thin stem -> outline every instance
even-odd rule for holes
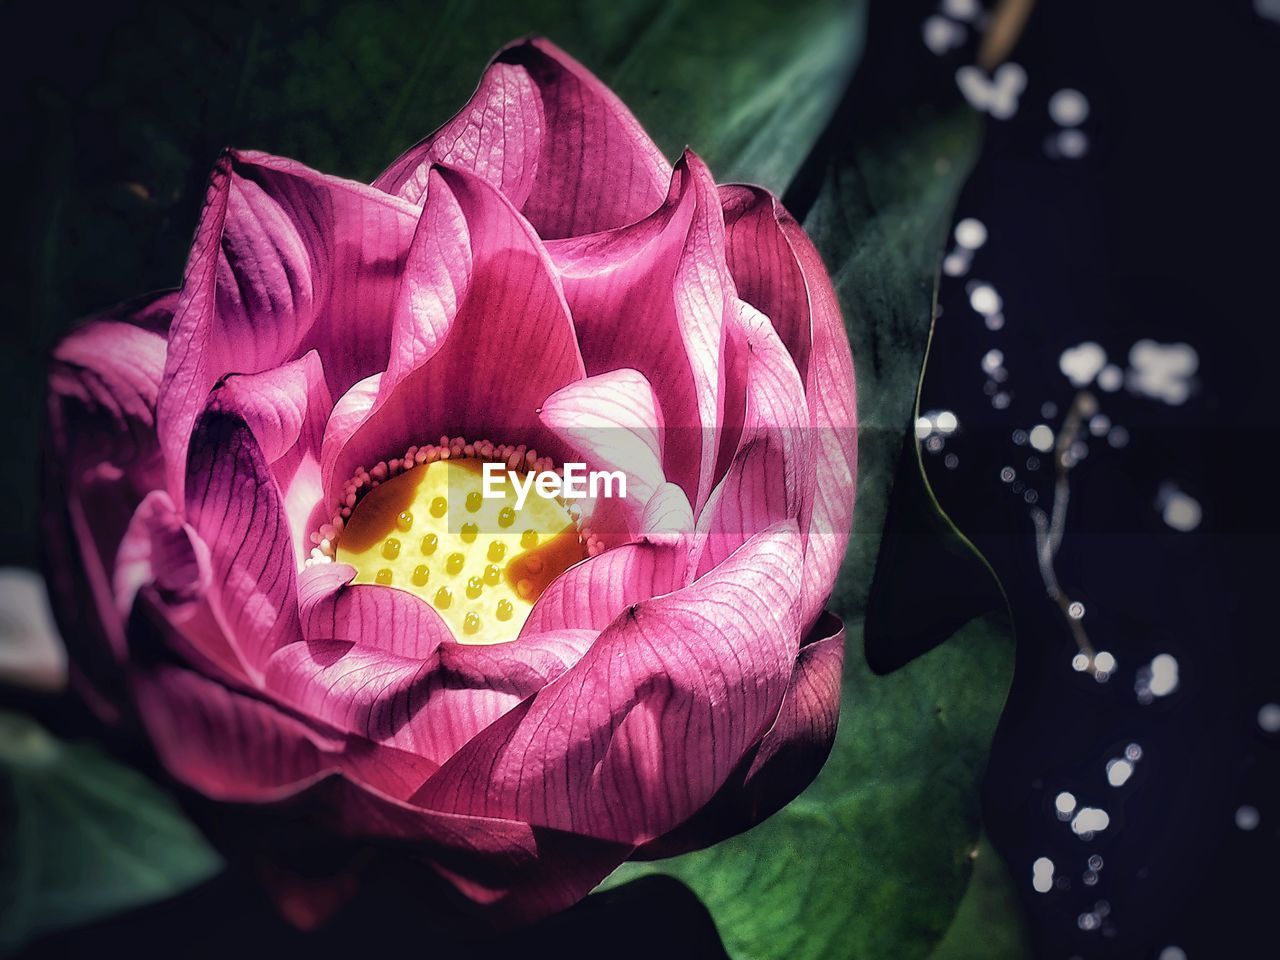
[[[1088,658],[1087,671],[1096,678],[1099,674],[1094,662],[1096,652],[1079,617],[1073,616],[1071,610],[1073,602],[1061,587],[1054,563],[1063,538],[1070,495],[1069,473],[1079,461],[1073,449],[1087,422],[1097,411],[1097,399],[1089,390],[1081,390],[1075,396],[1058,434],[1054,449],[1056,473],[1051,511],[1048,515],[1041,509],[1032,509],[1031,516],[1035,530],[1038,567],[1048,596],[1060,609],[1079,651]]]
[[[989,72],[1004,61],[1011,53],[1022,33],[1036,0],[1000,0],[989,17],[988,24],[978,55],[978,64]]]

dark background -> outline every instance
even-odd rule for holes
[[[1275,910],[1280,839],[1280,752],[1276,735],[1259,730],[1257,710],[1280,699],[1280,647],[1276,645],[1273,480],[1277,226],[1280,222],[1280,171],[1276,133],[1280,87],[1280,24],[1259,17],[1249,0],[1167,4],[1098,2],[1039,3],[1013,56],[1030,77],[1017,118],[988,123],[986,148],[956,213],[981,219],[990,233],[966,278],[947,278],[921,408],[955,410],[961,430],[925,462],[941,503],[992,562],[1014,606],[1019,649],[1013,691],[996,740],[984,796],[987,828],[1022,895],[1038,956],[1154,957],[1174,945],[1191,958],[1275,956],[1280,937]],[[1102,410],[1132,438],[1121,450],[1090,437],[1088,457],[1071,472],[1072,501],[1057,570],[1065,592],[1086,605],[1085,623],[1095,647],[1115,654],[1117,671],[1105,685],[1069,666],[1076,649],[1059,609],[1046,598],[1036,564],[1030,508],[998,475],[1010,465],[1047,508],[1053,482],[1049,455],[1036,473],[1023,467],[1033,449],[1013,443],[1011,432],[1041,423],[1058,428],[1075,392],[1057,365],[1062,350],[1091,339],[1123,368],[1131,345],[1144,338],[1193,345],[1200,359],[1197,388],[1185,405],[1173,406],[1127,393],[1098,393]],[[1090,99],[1085,158],[1053,160],[1043,146],[1056,127],[1046,109],[1050,95],[1066,86]],[[1062,789],[1109,812],[1110,827],[1086,844],[1056,818],[1052,800]],[[1178,659],[1179,688],[1145,707],[1133,691],[1137,670],[1161,652]],[[1173,481],[1202,504],[1203,520],[1192,533],[1165,526],[1155,501],[1164,481]],[[1004,298],[1005,326],[990,332],[968,303],[967,281],[990,281]],[[997,410],[984,390],[983,355],[993,347],[1004,353],[1010,405]],[[1132,778],[1119,789],[1107,785],[1104,765],[1132,741],[1144,750]],[[1031,863],[1048,856],[1071,887],[1034,893]],[[1258,808],[1262,821],[1252,833],[1236,829],[1234,811],[1244,803]],[[1110,910],[1099,930],[1082,931],[1077,921],[1102,900]],[[1105,860],[1095,886],[1082,882],[1092,853]]]
[[[1017,673],[992,756],[984,797],[987,831],[1008,863],[1038,957],[1154,957],[1174,945],[1191,958],[1274,956],[1280,848],[1280,743],[1256,725],[1259,706],[1280,700],[1280,649],[1275,635],[1274,515],[1275,379],[1280,161],[1275,147],[1280,88],[1280,24],[1259,17],[1250,0],[1179,3],[1041,0],[1013,56],[1030,78],[1014,119],[988,122],[986,146],[956,213],[981,219],[990,233],[966,277],[946,279],[921,409],[952,409],[961,427],[925,465],[942,504],[991,561],[1011,598],[1018,632]],[[82,136],[69,158],[59,132],[92,97],[112,31],[128,27],[131,5],[82,12],[63,5],[33,12],[5,5],[7,118],[9,216],[5,239],[3,354],[0,495],[10,505],[0,563],[31,563],[40,546],[32,503],[43,357],[65,321],[118,296],[91,268],[51,294],[41,282],[48,225],[36,219],[63,178],[91,175],[97,160],[147,146]],[[1086,605],[1090,638],[1117,658],[1117,671],[1105,685],[1070,669],[1075,646],[1037,571],[1028,504],[998,477],[1007,464],[1047,503],[1051,471],[1030,472],[1012,434],[1042,421],[1056,428],[1074,392],[1057,367],[1062,349],[1093,339],[1122,367],[1132,342],[1190,342],[1200,358],[1196,392],[1177,408],[1122,391],[1101,396],[1103,411],[1132,437],[1121,450],[1095,439],[1072,477],[1072,505],[1058,570],[1066,592]],[[203,930],[196,954],[223,955],[230,950],[341,952],[363,936],[358,919],[343,920],[318,943],[293,935],[232,874],[169,903],[44,942],[31,955],[124,951]],[[473,953],[714,957],[714,937],[705,914],[677,885],[656,880],[587,904],[529,934]],[[974,56],[973,43],[938,58],[921,44],[921,25],[936,3],[873,3],[870,54],[896,63],[903,82],[952,90],[951,73]],[[1046,156],[1049,95],[1067,86],[1089,97],[1088,154],[1072,161]],[[1087,844],[1054,817],[1053,798],[1062,789],[1109,811],[1111,826]],[[1145,707],[1133,693],[1136,670],[1160,652],[1177,657],[1180,688]],[[181,211],[163,237],[139,237],[139,256],[178,273],[193,211]],[[1166,480],[1198,499],[1204,520],[1189,534],[1164,525],[1155,498]],[[969,307],[965,284],[976,277],[994,284],[1003,297],[1006,325],[992,332]],[[979,361],[993,347],[1003,351],[1009,407],[993,408]],[[1107,786],[1104,765],[1130,742],[1142,744],[1143,758],[1124,788]],[[1031,888],[1031,863],[1047,855],[1070,886],[1039,895]],[[84,716],[60,705],[53,721],[62,733],[88,727]],[[1262,813],[1257,830],[1238,830],[1233,815],[1246,802]],[[1103,900],[1107,914],[1098,930],[1081,931],[1078,918]],[[1105,860],[1095,886],[1082,882],[1091,853]],[[807,198],[803,182],[788,201],[800,215]],[[422,929],[384,932],[423,942]],[[217,117],[191,119],[216,130]]]

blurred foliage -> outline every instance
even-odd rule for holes
[[[1018,901],[1005,865],[984,835],[977,848],[973,876],[950,928],[930,956],[930,960],[1017,960],[1029,956],[1030,948]]]
[[[221,868],[220,859],[167,795],[134,770],[116,763],[91,744],[61,744],[33,722],[14,714],[0,712],[0,869],[0,954],[8,953],[33,937],[167,897],[207,879]]]

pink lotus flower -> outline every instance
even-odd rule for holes
[[[824,610],[851,527],[855,464],[852,358],[830,282],[813,245],[772,195],[754,186],[719,186],[692,151],[671,167],[614,94],[551,43],[533,39],[502,50],[459,115],[396,161],[372,186],[330,177],[278,156],[229,150],[217,161],[181,288],[92,318],[57,347],[51,383],[51,579],[77,669],[103,709],[140,720],[166,769],[213,800],[275,810],[320,835],[403,850],[509,921],[537,918],[579,900],[623,860],[695,849],[747,828],[784,804],[813,778],[831,747],[838,711],[844,628]],[[478,496],[478,464],[498,460],[521,475],[573,462],[626,473],[628,493],[575,510],[551,497],[523,510]]]

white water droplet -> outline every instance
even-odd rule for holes
[[[966,251],[958,251],[948,254],[943,261],[943,271],[948,277],[961,277],[968,271],[971,261]]]
[[[1113,787],[1122,787],[1132,775],[1134,771],[1134,765],[1125,759],[1113,759],[1107,762],[1106,771],[1108,783]]]
[[[1088,341],[1063,351],[1059,359],[1059,369],[1076,388],[1088,386],[1105,366],[1107,358],[1105,351],[1098,343]]]
[[[1123,384],[1123,373],[1120,367],[1114,364],[1107,364],[1099,373],[1097,377],[1097,384],[1104,392],[1114,392],[1120,389]]]
[[[1148,338],[1134,344],[1129,353],[1130,369],[1127,385],[1135,392],[1175,405],[1183,404],[1190,396],[1193,378],[1199,367],[1199,357],[1195,349],[1186,343],[1161,344]]]
[[[1052,449],[1054,442],[1054,434],[1051,428],[1044,424],[1038,424],[1029,432],[1029,440],[1032,447],[1042,452],[1047,452]]]
[[[1091,834],[1106,830],[1110,822],[1109,815],[1102,808],[1082,807],[1071,822],[1071,830],[1077,835]]]
[[[1242,805],[1236,810],[1234,819],[1236,827],[1245,832],[1252,831],[1257,828],[1260,823],[1260,814],[1257,808],[1251,805]]]
[[[969,21],[977,18],[982,9],[979,0],[943,0],[941,7],[942,11],[948,16],[963,21]]]
[[[922,27],[922,37],[927,48],[936,55],[940,56],[945,54],[952,49],[963,44],[967,33],[963,27],[942,16],[934,15],[925,20]]]
[[[1032,869],[1033,876],[1032,881],[1033,888],[1039,893],[1047,893],[1053,888],[1054,864],[1052,860],[1043,856],[1038,858],[1033,862]]]
[[[1089,104],[1087,99],[1080,91],[1069,88],[1065,88],[1053,94],[1048,103],[1048,111],[1054,122],[1065,127],[1073,127],[1082,124],[1087,118],[1089,114]]]
[[[968,250],[977,250],[985,244],[988,238],[988,231],[984,224],[976,218],[964,218],[956,224],[954,232],[955,239],[959,246]]]
[[[1157,495],[1157,505],[1166,524],[1177,531],[1188,532],[1198,528],[1202,518],[1202,511],[1199,502],[1170,482],[1162,483]]]
[[[985,316],[993,316],[1000,312],[1003,304],[1002,299],[994,287],[986,283],[976,283],[969,292],[970,304],[974,311]]]

